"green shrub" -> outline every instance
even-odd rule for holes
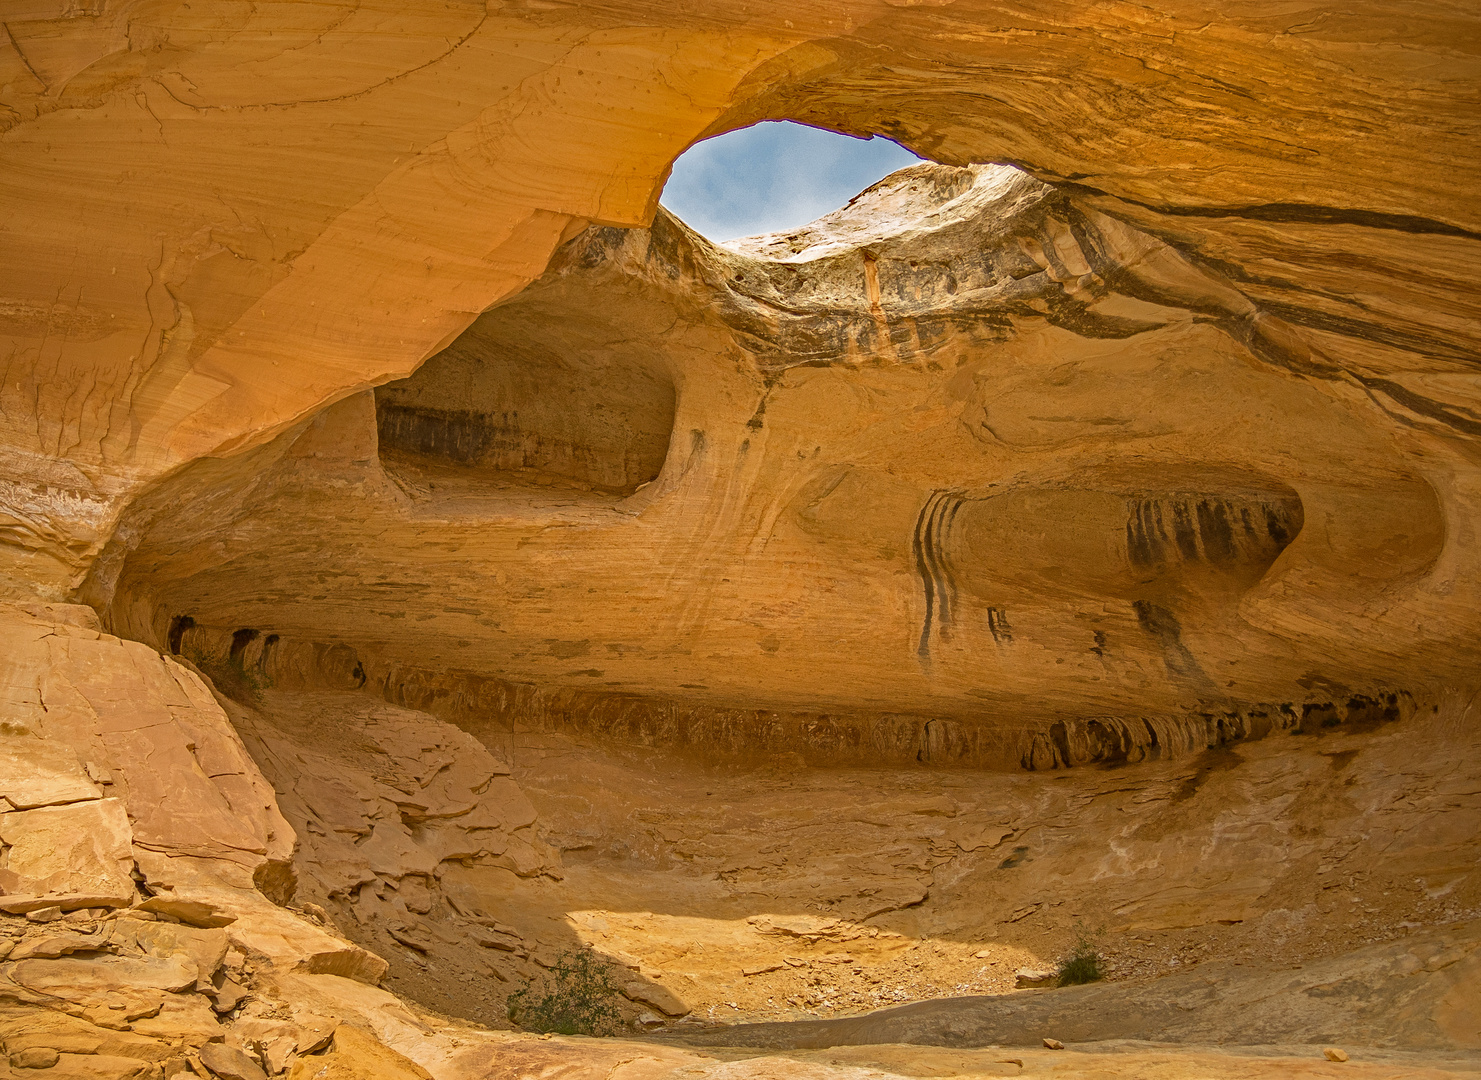
[[[1102,960],[1095,939],[1082,928],[1078,928],[1077,938],[1070,952],[1061,958],[1057,968],[1058,986],[1081,985],[1101,980],[1104,976],[1101,966]]]
[[[587,949],[572,949],[561,952],[552,968],[508,996],[508,1018],[527,1031],[568,1035],[614,1035],[623,1023],[615,1003],[619,994],[609,966]]]

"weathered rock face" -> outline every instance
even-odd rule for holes
[[[509,767],[469,735],[428,715],[344,693],[287,694],[270,690],[255,708],[230,705],[233,722],[279,792],[280,804],[302,839],[295,861],[299,899],[324,905],[339,927],[361,945],[394,960],[386,986],[441,1007],[451,979],[460,991],[469,979],[489,988],[468,993],[455,1011],[484,1023],[505,1024],[504,995],[531,973],[531,950],[517,930],[496,918],[504,906],[501,898],[521,879],[560,875],[559,857],[534,836],[535,809],[509,775]]]
[[[64,910],[131,905],[135,892],[130,874],[136,861],[152,868],[154,884],[167,890],[192,881],[249,891],[288,864],[295,842],[293,831],[278,812],[274,797],[200,676],[145,646],[100,633],[92,610],[75,606],[7,605],[2,623],[5,688],[3,741],[10,774],[1,793],[15,809],[0,820],[10,859],[0,906],[17,913],[59,904]]]
[[[238,463],[203,463],[142,502],[117,549],[113,624],[158,646],[239,658],[267,679],[375,687],[417,708],[441,701],[713,754],[797,752],[814,763],[953,762],[1031,768],[1143,760],[1325,723],[1377,725],[1435,705],[1450,688],[1471,685],[1481,657],[1474,573],[1475,478],[1455,472],[1451,440],[1436,437],[1433,455],[1395,444],[1391,416],[1335,379],[1302,377],[1247,298],[1167,245],[1011,168],[920,165],[884,181],[842,211],[799,232],[716,249],[662,214],[652,230],[591,229],[566,245],[547,274],[409,379],[347,402]],[[653,436],[674,415],[661,472],[624,497],[654,467]],[[511,357],[536,356],[517,377]]]
[[[279,811],[276,798],[204,680],[193,670],[142,645],[101,633],[91,608],[33,603],[0,605],[0,762],[0,794],[11,809],[0,815],[0,1046],[15,1069],[58,1069],[57,1075],[117,1078],[175,1076],[212,1044],[270,1042],[278,1073],[300,1055],[324,1050],[332,1030],[281,1005],[273,980],[298,971],[377,983],[387,963],[285,907],[293,895],[294,831]]]

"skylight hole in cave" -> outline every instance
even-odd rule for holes
[[[712,242],[722,243],[740,238],[795,229],[843,207],[858,194],[893,172],[925,160],[882,135],[863,139],[789,121],[766,121],[697,142],[676,160],[660,200],[662,206]]]

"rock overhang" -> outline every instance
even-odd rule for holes
[[[1447,608],[1446,637],[1466,618],[1428,584],[1450,534],[1433,472],[1390,442],[1384,412],[1349,399],[1341,377],[1301,376],[1253,342],[1277,323],[1222,276],[1159,239],[1013,168],[923,164],[887,177],[842,210],[794,232],[713,246],[661,211],[649,230],[595,226],[567,241],[538,282],[489,312],[415,376],[329,410],[310,431],[284,436],[214,495],[208,515],[189,511],[190,470],[141,514],[112,610],[152,640],[170,618],[198,619],[206,648],[245,626],[302,648],[350,650],[361,684],[425,705],[400,685],[529,687],[511,696],[581,727],[620,715],[612,735],[741,753],[780,715],[799,747],[824,728],[818,760],[950,760],[1034,767],[1182,752],[1226,739],[1300,728],[1307,709],[1410,712],[1468,669],[1466,649],[1418,674],[1408,658],[1429,646],[1355,628],[1350,613],[1382,603],[1388,625]],[[441,401],[436,437],[398,428],[396,408]],[[445,433],[497,412],[501,419],[472,451]]]

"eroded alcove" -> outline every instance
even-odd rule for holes
[[[667,454],[675,413],[675,383],[665,368],[649,359],[623,352],[571,348],[569,324],[536,303],[502,306],[481,316],[467,331],[408,378],[377,388],[375,399],[380,458],[387,471],[407,483],[477,490],[480,486],[541,485],[625,497],[658,476]]]

